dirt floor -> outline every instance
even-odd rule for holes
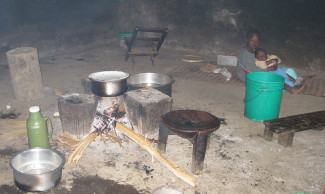
[[[109,142],[105,144],[98,140],[90,145],[77,165],[73,164],[65,164],[60,184],[48,193],[150,193],[159,186],[173,186],[185,193],[311,193],[323,193],[325,186],[325,149],[324,145],[325,131],[317,131],[311,130],[295,133],[293,147],[286,148],[277,144],[276,134],[271,142],[267,142],[261,137],[264,129],[263,123],[255,122],[244,117],[244,105],[243,101],[245,93],[244,85],[219,84],[197,81],[175,77],[172,94],[173,104],[172,109],[194,109],[208,112],[220,118],[225,118],[228,124],[222,126],[211,135],[204,163],[204,169],[202,175],[193,175],[197,180],[197,186],[193,187],[179,179],[157,160],[153,160],[149,153],[131,142],[123,150],[115,143]],[[43,99],[31,102],[22,102],[15,100],[6,58],[2,55],[0,66],[0,109],[1,113],[7,113],[6,105],[10,105],[15,112],[21,114],[16,120],[26,120],[28,116],[28,107],[35,105],[41,106],[43,116],[50,116],[54,126],[54,138],[62,133],[61,120],[52,116],[58,109],[58,96],[53,92],[56,89],[66,92],[84,93],[81,81],[91,73],[104,70],[120,70],[132,74],[146,72],[158,72],[164,74],[179,66],[185,66],[189,64],[180,60],[184,54],[200,54],[205,61],[197,65],[203,65],[208,61],[216,61],[216,55],[207,52],[185,49],[163,47],[155,60],[156,64],[153,68],[148,57],[137,57],[135,66],[130,62],[124,62],[124,50],[120,48],[118,40],[113,39],[100,46],[94,44],[63,51],[57,50],[39,50],[39,56],[45,94]],[[28,148],[28,140],[25,134],[19,137],[9,137],[1,139],[0,152],[0,171],[3,176],[0,177],[0,193],[21,193],[14,184],[12,169],[9,165],[9,159],[16,152]],[[280,113],[280,117],[322,110],[324,109],[325,98],[298,94],[294,96],[284,92]],[[166,157],[191,175],[192,147],[190,142],[176,136],[170,136],[168,140]],[[59,150],[68,158],[71,152],[52,143],[52,147]],[[151,167],[154,171],[147,175],[143,165]],[[154,135],[157,140],[158,131]],[[5,130],[2,126],[1,131]]]

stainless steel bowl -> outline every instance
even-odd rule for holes
[[[56,186],[60,181],[62,173],[62,169],[65,163],[65,157],[59,152],[53,149],[39,148],[34,148],[21,151],[15,154],[10,160],[10,165],[13,170],[14,178],[16,186],[23,190],[28,191],[36,192],[41,191],[46,191]]]
[[[101,71],[103,72],[98,72],[90,74],[88,78],[91,80],[91,86],[92,92],[98,96],[105,97],[119,96],[127,91],[127,85],[126,80],[129,76],[129,74],[125,72],[119,71]]]
[[[127,80],[128,90],[132,90],[136,89],[145,88],[149,87],[154,88],[164,93],[169,96],[171,96],[172,90],[172,84],[174,83],[174,79],[171,77],[167,75],[155,73],[140,73],[142,74],[137,74],[130,76]]]

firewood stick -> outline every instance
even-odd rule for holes
[[[84,145],[82,146],[80,150],[75,157],[74,156],[73,162],[77,164],[82,155],[85,150],[90,144],[97,136],[97,133],[93,133],[89,135],[88,135],[85,141],[84,140]]]
[[[69,157],[68,162],[68,164],[72,162],[74,158],[80,151],[84,145],[86,143],[84,143],[88,138],[90,134],[86,137],[87,138],[83,140],[79,145],[73,152]]]
[[[73,152],[69,157],[68,160],[68,164],[70,164],[73,160],[76,154],[78,154],[78,153],[81,149],[82,145],[83,147],[83,143],[82,141],[79,145]]]
[[[143,136],[139,135],[132,130],[121,123],[117,122],[116,123],[116,128],[131,139],[138,144],[144,149],[146,150],[153,156],[157,159],[171,171],[178,177],[192,186],[195,187],[195,185],[196,179],[190,175],[188,174],[177,166],[162,156]]]
[[[93,134],[92,134],[88,136],[87,137],[83,143],[84,144],[80,145],[80,150],[79,148],[72,160],[73,163],[77,164],[83,153],[88,146],[92,141]]]
[[[87,136],[85,140],[80,143],[80,144],[69,157],[68,162],[69,165],[71,162],[76,163],[78,163],[78,161],[81,157],[83,153],[85,150],[89,145],[97,136],[98,132],[94,133],[92,133]]]

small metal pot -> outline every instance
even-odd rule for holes
[[[15,154],[10,160],[10,165],[13,170],[14,179],[16,186],[25,191],[30,191],[34,192],[45,191],[49,190],[56,186],[60,181],[62,173],[62,169],[65,163],[65,157],[61,153],[57,151],[52,149],[42,148],[34,148],[21,151]]]
[[[126,92],[127,90],[127,85],[126,80],[129,76],[129,74],[121,71],[101,71],[103,72],[98,72],[90,74],[88,78],[91,80],[91,86],[92,92],[98,96],[105,97],[109,97],[118,96]]]
[[[128,90],[132,90],[150,87],[156,89],[165,94],[169,96],[171,96],[172,90],[172,84],[173,84],[175,80],[171,77],[167,75],[155,73],[142,73],[140,74],[136,74],[131,76],[127,79],[128,89]]]

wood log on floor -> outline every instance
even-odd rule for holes
[[[58,103],[58,108],[63,131],[65,131],[80,138],[88,134],[91,128],[91,125],[95,115],[97,105],[97,101],[93,95],[86,94],[70,93],[66,93],[59,98]]]
[[[126,111],[127,116],[134,128],[136,132],[145,135],[156,132],[158,132],[160,120],[162,115],[170,111],[172,106],[172,98],[161,92],[152,88],[144,90],[141,89],[129,91],[123,95]]]
[[[15,98],[22,101],[26,100],[27,101],[31,101],[40,99],[44,97],[44,92],[41,74],[39,63],[38,54],[36,48],[28,47],[22,47],[11,50],[6,53],[10,72],[11,80],[15,96]]]

